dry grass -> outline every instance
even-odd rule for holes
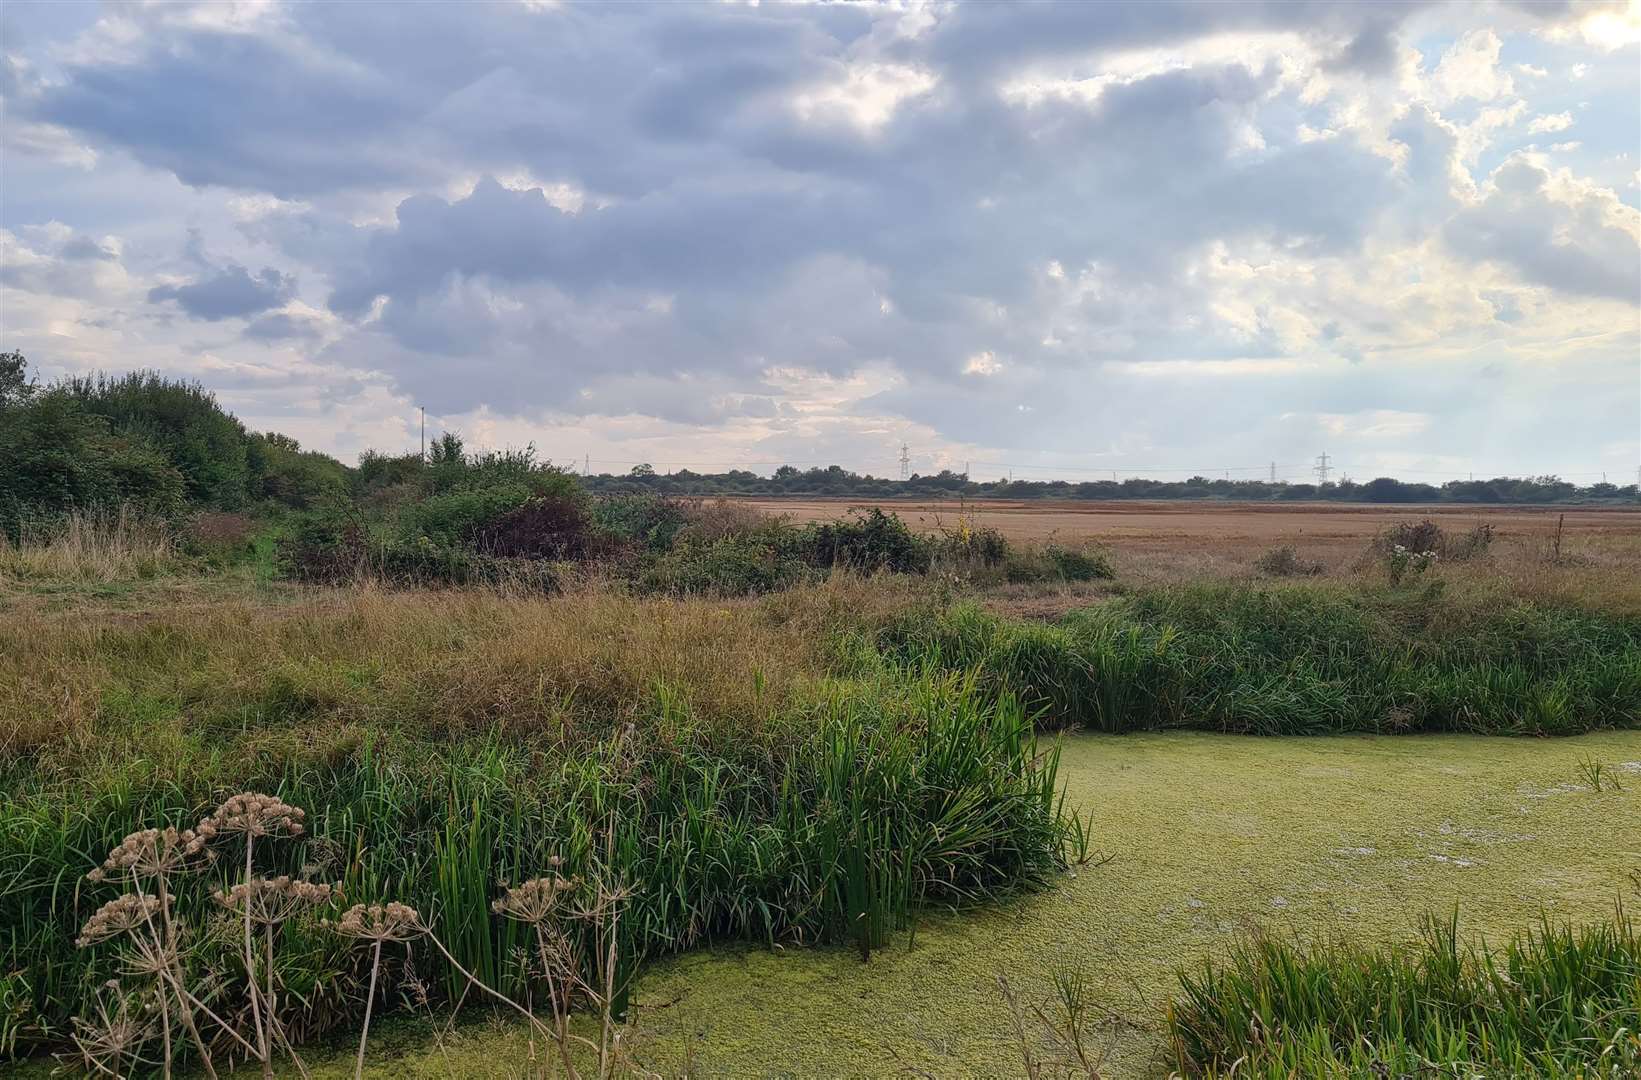
[[[17,544],[0,533],[0,579],[108,582],[152,577],[174,568],[180,560],[171,536],[163,524],[147,520],[122,508],[119,512],[103,514],[77,512],[48,527],[25,527]]]
[[[756,733],[808,682],[826,676],[831,629],[884,617],[914,601],[906,581],[838,576],[832,582],[755,601],[644,599],[592,586],[549,599],[508,596],[485,590],[390,591],[372,587],[313,591],[278,607],[248,596],[214,604],[92,619],[75,610],[15,609],[0,624],[0,757],[41,750],[64,766],[122,744],[147,755],[205,724],[233,723],[244,733],[235,744],[251,754],[262,748],[320,761],[348,751],[369,733],[409,728],[448,733],[489,729],[567,739],[603,732],[644,710],[671,709],[707,725],[726,721]]]

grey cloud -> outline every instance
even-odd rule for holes
[[[276,312],[256,318],[248,324],[242,334],[248,339],[269,343],[285,341],[312,341],[320,338],[320,332],[314,320],[281,312]]]
[[[1099,75],[1104,56],[1229,31],[1295,31],[1358,87],[1392,69],[1413,4],[1165,3],[962,5],[937,9],[933,26],[913,37],[890,32],[900,13],[860,6],[566,6],[534,14],[517,5],[421,5],[391,20],[371,5],[293,5],[261,31],[241,35],[156,23],[119,60],[72,61],[16,105],[19,117],[53,124],[176,176],[203,201],[219,186],[298,200],[239,223],[234,263],[197,254],[194,281],[154,289],[150,297],[207,320],[246,317],[245,339],[288,344],[335,371],[387,374],[399,390],[453,413],[487,404],[493,411],[652,416],[701,427],[784,415],[766,370],[790,367],[842,378],[879,364],[904,381],[864,406],[925,423],[951,439],[1080,440],[1091,426],[1163,443],[1184,429],[1140,419],[1164,413],[1229,442],[1242,419],[1229,381],[1188,389],[1111,373],[1108,361],[1279,356],[1310,346],[1265,303],[1231,326],[1202,264],[1220,247],[1248,260],[1340,260],[1425,238],[1461,209],[1450,192],[1455,130],[1422,104],[1400,110],[1388,133],[1407,150],[1398,165],[1353,133],[1301,142],[1298,125],[1327,126],[1333,102],[1311,102],[1271,64],[1204,64],[1113,82],[1094,100],[1004,101],[998,87],[1021,74]],[[1542,179],[1507,171],[1482,206],[1466,209],[1443,231],[1449,250],[1561,289],[1634,300],[1633,249],[1593,211],[1547,201]],[[908,64],[936,82],[867,132],[836,110],[803,115],[793,97],[870,72],[874,64]],[[1394,333],[1394,316],[1365,303],[1314,314],[1320,352],[1374,365],[1360,338]],[[280,311],[296,283],[264,263],[297,268],[335,316],[326,326]],[[568,214],[513,179],[523,175],[584,190],[584,207]],[[994,379],[964,375],[965,359],[987,351],[1004,366]],[[1297,379],[1272,384],[1288,400],[1332,394]],[[103,260],[88,240],[74,250],[90,266]],[[435,194],[478,175],[468,195]],[[1304,400],[1306,408],[1348,411],[1343,403]]]
[[[1455,215],[1445,228],[1444,239],[1457,251],[1472,258],[1506,264],[1528,280],[1565,292],[1641,303],[1641,216],[1608,193],[1590,189],[1572,196],[1554,197],[1549,189],[1551,174],[1529,157],[1517,155],[1494,171],[1491,190],[1482,202]],[[1630,228],[1624,228],[1616,219],[1621,216],[1630,218]]]
[[[192,317],[210,321],[249,316],[281,306],[291,298],[295,287],[295,280],[272,268],[266,268],[253,276],[244,266],[230,265],[189,284],[157,286],[149,291],[148,298],[151,303],[175,302]]]

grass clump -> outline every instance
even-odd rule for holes
[[[1250,1077],[1456,1075],[1571,1077],[1634,1077],[1641,1069],[1641,941],[1622,907],[1611,921],[1578,928],[1552,925],[1546,916],[1537,929],[1516,937],[1499,954],[1459,940],[1457,918],[1425,920],[1421,942],[1413,946],[1375,949],[1342,944],[1308,946],[1265,936],[1238,945],[1226,962],[1179,973],[1180,994],[1168,1009],[1167,1025],[1179,1070],[1186,1075]]]
[[[907,613],[878,633],[877,646],[892,665],[978,672],[986,685],[1016,691],[1046,726],[1087,728],[1107,732],[1182,727],[1260,734],[1433,731],[1548,735],[1641,724],[1641,621],[1514,602],[1486,603],[1446,598],[1440,590],[1417,593],[1302,587],[1263,589],[1238,583],[1147,589],[1047,624],[1010,621],[971,605]]]

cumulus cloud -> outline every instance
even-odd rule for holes
[[[1459,213],[1446,225],[1446,242],[1462,254],[1507,265],[1529,281],[1571,292],[1635,303],[1641,298],[1641,212],[1621,202],[1614,192],[1580,180],[1564,169],[1553,170],[1540,156],[1526,152],[1513,155],[1491,173],[1481,201]]]
[[[1638,82],[1621,56],[1583,43],[1593,10],[1307,3],[678,7],[425,5],[394,21],[369,6],[272,4],[118,6],[7,61],[7,171],[0,284],[35,342],[143,342],[141,354],[220,373],[300,371],[346,394],[398,395],[507,438],[541,426],[617,452],[620,439],[766,447],[771,455],[920,437],[952,452],[1037,453],[1101,425],[1098,453],[1140,455],[1174,437],[1226,452],[1272,431],[1374,445],[1392,416],[1431,415],[1407,358],[1458,365],[1482,351],[1512,374],[1561,348],[1607,371],[1635,334],[1594,341],[1579,328],[1635,320],[1635,212],[1602,181],[1508,150],[1573,123],[1565,66],[1590,65],[1578,132],[1587,153],[1631,148],[1597,117]],[[266,413],[276,396],[260,373],[243,393]],[[1402,436],[1436,439],[1444,421]]]

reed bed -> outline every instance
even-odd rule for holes
[[[1612,920],[1575,928],[1542,918],[1538,927],[1514,938],[1498,953],[1460,939],[1456,917],[1426,920],[1419,944],[1377,949],[1342,943],[1311,945],[1269,937],[1246,939],[1225,962],[1179,973],[1181,992],[1168,1011],[1167,1025],[1179,1071],[1187,1076],[1273,1078],[1304,1076],[1529,1076],[1555,1078],[1633,1077],[1641,1073],[1641,937],[1621,906]]]
[[[1048,727],[1076,727],[1112,733],[1155,728],[1193,728],[1266,735],[1430,731],[1552,736],[1641,724],[1641,619],[1546,606],[1511,598],[1446,596],[1439,590],[1365,590],[1313,585],[1267,587],[1222,583],[1149,589],[1043,624],[1003,619],[969,603],[941,612],[910,611],[878,631],[874,647],[904,670],[977,671],[984,685],[1016,691]]]
[[[865,956],[927,904],[962,905],[1043,880],[1061,864],[1062,831],[1055,802],[1056,751],[1038,749],[1031,720],[1014,700],[980,694],[969,680],[934,677],[907,682],[840,682],[793,699],[762,733],[700,722],[682,696],[658,694],[633,723],[558,746],[494,735],[363,741],[354,751],[329,763],[301,762],[267,753],[215,753],[204,743],[181,748],[181,760],[134,754],[75,775],[52,775],[14,759],[0,776],[11,796],[0,817],[0,999],[8,1004],[0,1044],[14,1053],[61,1041],[67,1020],[108,973],[109,958],[73,948],[75,930],[103,899],[81,879],[97,853],[140,827],[193,822],[227,789],[258,788],[309,808],[309,838],[261,870],[337,880],[350,903],[398,899],[432,914],[454,956],[487,985],[509,994],[526,989],[513,963],[522,930],[490,913],[498,883],[525,880],[562,855],[570,872],[592,870],[635,889],[622,930],[627,961],[711,942],[850,943]],[[363,1007],[355,962],[335,946],[296,941],[281,949],[280,981],[299,1005],[286,1027],[304,1037],[346,1020]],[[427,986],[457,995],[464,984],[425,955],[417,963]]]

